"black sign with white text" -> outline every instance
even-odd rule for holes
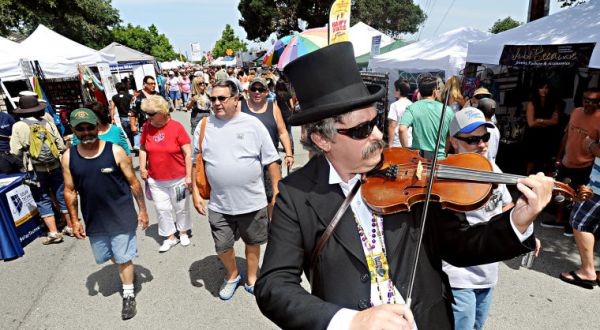
[[[510,66],[550,68],[584,68],[588,66],[595,43],[580,43],[576,44],[548,45],[505,45],[500,59],[500,64]]]

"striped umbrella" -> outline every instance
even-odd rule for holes
[[[324,47],[328,45],[327,27],[317,28],[309,29],[293,37],[283,51],[279,59],[278,67],[281,71],[290,62],[302,56]]]
[[[267,65],[276,65],[278,62],[283,51],[286,46],[292,39],[295,35],[288,35],[276,41],[269,50],[268,50],[263,59],[262,64]]]

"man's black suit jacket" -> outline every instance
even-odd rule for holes
[[[270,230],[269,238],[260,275],[255,288],[258,305],[263,314],[284,329],[325,329],[336,312],[342,308],[361,310],[368,308],[370,299],[370,279],[364,253],[350,208],[346,212],[319,257],[311,285],[312,295],[300,286],[302,271],[309,275],[311,254],[317,241],[345,198],[338,184],[329,185],[329,164],[323,156],[313,158],[307,165],[281,181]],[[469,227],[463,216],[442,209],[435,204],[431,204],[414,286],[412,308],[418,329],[452,329],[454,325],[451,306],[453,300],[448,279],[442,269],[442,259],[456,266],[468,266],[508,259],[531,250],[535,245],[533,236],[521,243],[511,227],[508,213],[501,215],[484,224]],[[412,211],[391,215],[384,217],[384,237],[393,283],[405,299],[417,241],[422,206],[415,206]]]

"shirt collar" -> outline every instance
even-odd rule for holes
[[[329,173],[329,184],[338,184],[346,186],[347,185],[351,185],[353,186],[356,181],[361,179],[360,178],[360,174],[357,174],[346,183],[342,179],[327,157],[325,157],[329,165],[330,170]]]

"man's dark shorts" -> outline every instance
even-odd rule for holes
[[[221,213],[208,209],[208,217],[211,228],[211,232],[215,245],[215,249],[218,254],[225,252],[233,248],[237,232],[240,236],[246,245],[261,245],[267,242],[268,234],[269,221],[266,207],[256,211],[238,215],[229,215]]]
[[[576,203],[571,213],[570,222],[571,226],[581,232],[596,233],[600,224],[600,195],[594,194],[590,199],[585,201]]]

